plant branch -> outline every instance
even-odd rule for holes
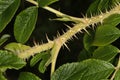
[[[18,54],[19,57],[25,59],[30,57],[31,56],[36,54],[37,53],[47,50],[52,48],[51,55],[51,64],[52,62],[51,69],[51,76],[55,69],[55,66],[58,54],[60,49],[62,45],[66,45],[65,43],[74,36],[75,36],[75,34],[82,31],[83,30],[87,31],[86,28],[89,28],[90,25],[93,25],[94,28],[94,24],[99,23],[97,22],[101,22],[101,24],[104,20],[104,19],[109,17],[110,15],[115,14],[120,14],[120,5],[118,5],[109,11],[105,13],[100,13],[102,14],[89,18],[85,17],[83,18],[79,18],[80,22],[75,24],[73,27],[74,28],[68,27],[70,29],[62,35],[57,38],[54,40],[47,43],[41,45],[35,46],[30,49]],[[60,17],[65,17],[65,16],[70,17],[70,16],[67,15],[60,12],[49,7],[42,7],[56,14],[57,15],[62,16]],[[38,5],[36,1],[35,3],[33,0],[26,0],[36,5]],[[120,67],[120,63],[119,61],[119,65]],[[78,19],[77,17],[76,21]],[[66,15],[64,16],[62,15]]]
[[[72,21],[76,23],[83,22],[83,19],[81,18],[73,17],[63,13],[50,7],[47,6],[43,7],[43,8],[57,15],[58,17],[67,18],[68,21]]]
[[[120,56],[119,54],[119,58],[117,66],[114,73],[113,74],[110,80],[114,80],[115,76],[117,72],[120,68]]]
[[[39,45],[34,45],[36,46],[32,47],[29,49],[19,53],[18,56],[23,59],[26,59],[33,55],[35,55],[37,53],[45,51],[51,49],[53,47],[54,43],[53,41],[50,41],[47,43]]]
[[[72,21],[76,23],[83,22],[83,19],[82,18],[78,18],[76,17],[70,16],[59,11],[47,6],[43,7],[41,7],[57,15],[58,17],[65,18],[69,21]],[[37,2],[33,0],[25,0],[37,6],[39,6]]]
[[[38,3],[36,1],[32,0],[25,0],[27,1],[37,6],[38,6]]]
[[[120,5],[117,6],[109,11],[110,12],[103,13],[100,15],[94,17],[88,18],[87,17],[83,18],[83,23],[77,23],[76,26],[75,24],[73,28],[70,28],[69,26],[69,30],[65,33],[59,37],[57,38],[60,39],[62,41],[62,45],[65,44],[66,41],[70,39],[72,39],[70,38],[76,34],[77,33],[82,31],[80,30],[85,30],[86,32],[86,28],[90,26],[89,25],[93,24],[91,25],[93,25],[99,22],[101,22],[102,23],[104,19],[108,17],[113,14],[120,14]],[[39,52],[41,52],[52,48],[54,44],[55,40],[51,41],[47,43],[41,45],[35,46],[30,49],[25,51],[18,54],[19,57],[23,58],[27,58]]]
[[[54,47],[53,48],[51,52],[51,77],[53,73],[55,71],[55,67],[57,59],[57,57],[59,53],[59,51],[62,45],[61,41],[58,37],[58,39],[55,39]]]

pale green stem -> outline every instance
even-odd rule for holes
[[[104,19],[108,17],[113,14],[120,14],[120,5],[117,6],[109,11],[109,12],[104,13],[94,17],[89,18],[85,17],[86,18],[82,18],[82,23],[80,23],[76,24],[73,28],[71,28],[65,33],[56,39],[51,42],[49,42],[45,44],[40,45],[33,47],[30,49],[19,54],[18,56],[22,58],[26,58],[25,59],[31,56],[36,54],[36,53],[44,51],[52,48],[53,47],[52,51],[51,52],[52,56],[51,61],[52,65],[51,70],[51,74],[54,72],[55,68],[55,66],[58,54],[61,47],[67,40],[71,39],[71,37],[75,35],[77,33],[84,29],[85,31],[88,26],[89,28],[89,25],[94,25],[96,23],[100,22],[102,23]],[[56,14],[57,15],[61,15],[63,16],[61,12],[55,10],[47,7],[44,8],[46,8],[50,11]],[[35,1],[32,0],[26,0],[34,4],[39,5],[33,2]],[[60,43],[60,44],[57,43],[61,42]]]
[[[59,11],[47,6],[43,7],[43,8],[55,14],[59,17],[60,17],[66,18],[70,21],[77,22],[75,23],[83,22],[83,19],[81,18],[73,17],[66,14],[64,14]]]
[[[94,25],[96,23],[101,22],[102,23],[104,19],[108,17],[113,14],[120,14],[120,5],[112,9],[110,10],[112,11],[107,12],[97,16],[89,18],[84,18],[84,19],[83,23],[79,23],[77,24],[72,28],[71,28],[65,33],[58,38],[61,38],[63,40],[63,44],[64,43],[77,33],[81,31],[82,29],[86,31],[87,31],[86,28],[90,26],[88,25]]]
[[[38,6],[38,3],[36,1],[32,0],[25,0],[27,1],[37,6]]]
[[[43,7],[43,8],[55,14],[59,17],[67,18],[70,22],[71,21],[78,23],[83,21],[83,19],[82,18],[78,18],[76,17],[70,16],[59,11],[47,6]],[[32,0],[25,0],[27,1],[37,6],[38,6],[38,3],[36,1]]]
[[[35,55],[37,53],[45,51],[51,49],[53,47],[54,43],[55,42],[51,41],[50,42],[40,45],[35,45],[35,46],[30,48],[30,49],[24,51],[18,54],[19,57],[23,59],[26,59],[33,55]]]
[[[120,71],[120,56],[119,54],[119,58],[117,66],[114,73],[113,74],[110,80],[114,80],[116,74],[119,69]]]
[[[116,12],[117,8],[118,8],[118,11],[120,6],[118,6],[118,7],[111,10],[110,12],[105,13],[98,16],[97,16],[90,18],[86,18],[84,19],[84,23],[81,23],[77,24],[72,28],[70,28],[66,33],[65,32],[62,36],[58,37],[59,38],[55,41],[61,43],[61,47],[63,44],[66,44],[64,43],[77,33],[81,31],[83,28],[85,30],[87,27],[88,26],[95,23],[101,22],[106,18],[115,13],[119,13],[120,12]],[[52,65],[53,63],[52,67],[51,72],[52,70],[51,75],[53,73],[55,69],[55,65],[58,54],[58,50],[60,49],[60,47],[57,43],[56,45],[56,46],[55,50],[58,46],[58,49],[57,48],[56,53],[54,50],[54,54],[52,58],[53,60],[52,61]]]
[[[60,49],[62,45],[61,40],[58,39],[60,38],[56,39],[52,50],[51,53],[52,57],[51,55],[51,77],[53,73],[55,71],[55,67],[57,59],[58,54]]]
[[[69,28],[71,29],[69,30],[65,33],[59,37],[58,38],[62,40],[63,44],[69,39],[73,36],[78,32],[80,32],[83,28],[85,30],[89,25],[93,24],[94,25],[96,23],[101,22],[106,18],[113,14],[118,13],[119,15],[120,11],[120,6],[116,6],[116,7],[111,10],[111,11],[101,14],[101,15],[89,18],[83,18],[84,22],[83,20],[83,23],[76,24],[73,28]],[[43,51],[47,50],[53,47],[54,41],[49,43],[48,43],[34,47],[33,47],[30,49],[19,54],[20,57],[23,58],[28,58],[28,57],[37,53]],[[30,51],[30,55],[29,53]]]

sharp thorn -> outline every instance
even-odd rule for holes
[[[46,33],[46,38],[49,43],[51,41],[48,37]]]
[[[68,48],[67,44],[64,43],[64,45],[70,52],[69,46]]]
[[[89,35],[91,34],[84,28],[85,32]]]
[[[75,35],[73,36],[77,39],[79,38]]]
[[[69,29],[71,29],[71,27],[69,25],[65,24],[64,25]]]

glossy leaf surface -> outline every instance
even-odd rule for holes
[[[7,51],[8,50],[16,54],[19,52],[20,52],[30,49],[30,46],[24,45],[20,43],[17,43],[13,42],[8,44],[4,47]]]
[[[119,49],[117,47],[110,45],[106,45],[108,46],[98,47],[93,53],[93,58],[99,59],[103,60],[110,61],[119,53]]]
[[[17,41],[21,43],[25,43],[29,38],[33,31],[34,30],[37,19],[38,11],[37,7],[33,6],[34,7],[30,7],[24,10],[19,14],[18,15],[15,21],[14,28],[14,35]]]
[[[92,59],[87,59],[89,60],[85,60],[79,63],[80,62],[74,63],[69,63],[62,66],[57,69],[53,74],[51,80],[96,80],[107,79],[113,71],[114,70],[114,66],[108,62],[100,60]]]
[[[89,31],[89,34],[85,33],[83,40],[84,48],[89,52],[93,52],[96,47],[95,48],[92,44],[94,39],[95,31],[91,30],[93,31]]]
[[[115,79],[113,80],[120,80],[120,71],[119,69],[115,75]]]
[[[113,42],[119,38],[120,36],[120,30],[118,28],[114,27],[113,28],[110,24],[108,25],[102,25],[98,27],[96,31],[95,36],[93,43],[94,46],[104,46],[109,44]]]
[[[112,26],[110,27],[114,27],[117,26],[120,22],[120,14],[114,14],[108,17],[109,18],[104,19],[103,24],[108,24]]]
[[[0,38],[0,46],[5,42],[7,41],[10,36],[11,35],[5,34]]]
[[[5,71],[7,69],[19,69],[23,67],[26,63],[26,62],[21,59],[16,55],[15,55],[12,53],[5,51],[0,51],[0,71]]]
[[[21,72],[18,80],[41,80],[39,77],[32,73],[28,72]]]
[[[114,6],[116,2],[119,2],[116,0],[93,0],[93,2],[89,7],[87,11],[87,15],[89,15],[89,17],[92,13],[93,16],[101,13],[101,12],[105,12],[107,8],[108,11],[112,6]],[[103,5],[104,5],[104,6],[103,7]]]
[[[46,69],[49,64],[46,64],[48,60],[49,60],[51,55],[49,54],[51,53],[48,53],[42,56],[42,60],[39,65],[38,70],[42,73],[44,73]]]
[[[2,31],[7,25],[11,20],[13,17],[19,6],[20,2],[20,0],[0,0],[0,32],[2,32]]]
[[[30,66],[33,66],[31,67],[35,66],[35,63],[36,65],[39,61],[39,65],[38,70],[42,73],[44,73],[46,69],[46,67],[49,65],[46,65],[46,63],[49,59],[50,58],[50,54],[48,50],[47,52],[43,52],[36,55],[32,58],[30,62]],[[40,60],[41,60],[41,61],[40,62]]]
[[[92,53],[88,52],[87,50],[83,49],[80,53],[78,57],[78,61],[82,61],[88,59],[92,57]]]

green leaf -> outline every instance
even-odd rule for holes
[[[39,4],[40,7],[43,7],[51,4],[59,0],[37,0]]]
[[[40,60],[39,66],[38,69],[41,73],[44,73],[46,69],[46,68],[48,65],[46,65],[47,61],[48,61],[51,55],[50,54],[48,50],[47,52],[43,52],[36,55],[31,59],[30,64],[31,67],[33,67],[35,64],[38,63]],[[41,60],[41,61],[40,61]]]
[[[120,70],[118,70],[116,74],[115,73],[115,77],[114,80],[120,80]]]
[[[34,30],[37,19],[38,12],[38,8],[34,6],[30,7],[26,9],[19,14],[18,15],[15,21],[14,28],[14,35],[17,41],[21,43],[25,43],[29,38],[33,31]]]
[[[94,39],[95,31],[89,31],[89,34],[85,33],[83,40],[84,48],[89,52],[93,52],[96,47],[95,48],[92,44]]]
[[[93,53],[93,58],[99,59],[103,60],[110,61],[116,56],[119,51],[120,50],[116,47],[111,45],[106,45],[108,46],[98,47]]]
[[[0,80],[7,80],[3,75],[2,71],[1,73],[0,71]]]
[[[3,72],[7,69],[19,69],[23,67],[23,66],[27,63],[18,57],[18,56],[6,51],[1,51],[0,49],[0,71],[4,71]]]
[[[30,66],[32,67],[42,59],[42,55],[44,54],[40,53],[34,56],[33,57],[30,61]]]
[[[43,52],[41,53],[40,53],[34,56],[33,57],[30,61],[30,66],[32,67],[42,59],[42,56],[46,54],[47,53]]]
[[[114,70],[114,66],[108,62],[100,60],[94,59],[87,59],[89,60],[85,60],[81,62],[71,63],[69,63],[65,64],[57,69],[53,74],[51,78],[51,80],[96,80],[107,79],[111,74]]]
[[[87,11],[87,15],[90,16],[92,15],[90,14],[94,15],[92,16],[97,15],[101,13],[101,12],[105,12],[107,8],[108,11],[111,7],[111,6],[115,5],[116,1],[114,0],[94,0],[94,1],[89,7]],[[103,7],[103,5],[104,5],[104,6]]]
[[[103,24],[108,24],[112,26],[110,27],[114,26],[113,27],[117,26],[120,22],[120,14],[114,14],[108,17],[109,18],[104,19]]]
[[[92,57],[92,54],[84,49],[83,49],[80,53],[78,57],[78,61],[82,61],[86,59],[88,59]]]
[[[46,67],[49,65],[46,65],[47,61],[49,60],[51,55],[49,54],[51,53],[48,53],[42,56],[42,60],[39,65],[38,70],[42,73],[44,73],[46,69]]]
[[[120,15],[118,14],[114,14],[108,17],[109,18],[104,19],[103,24],[98,27],[96,31],[95,36],[93,43],[94,46],[104,46],[109,44],[113,42],[120,37],[120,30],[114,26],[117,26],[120,22]]]
[[[30,48],[30,46],[24,45],[20,43],[17,43],[13,42],[8,44],[4,47],[7,51],[8,50],[16,54],[19,52],[25,51],[26,50]]]
[[[92,45],[97,46],[104,46],[109,44],[113,42],[119,38],[120,36],[120,30],[118,28],[114,27],[113,28],[111,24],[107,25],[102,25],[98,27],[96,31],[94,40]]]
[[[21,72],[18,80],[42,80],[34,74],[29,72]]]
[[[7,25],[11,20],[13,17],[19,6],[21,0],[0,0],[0,32],[2,32],[2,31]]]
[[[5,34],[0,38],[0,46],[5,42],[7,41],[10,36],[11,35]]]

